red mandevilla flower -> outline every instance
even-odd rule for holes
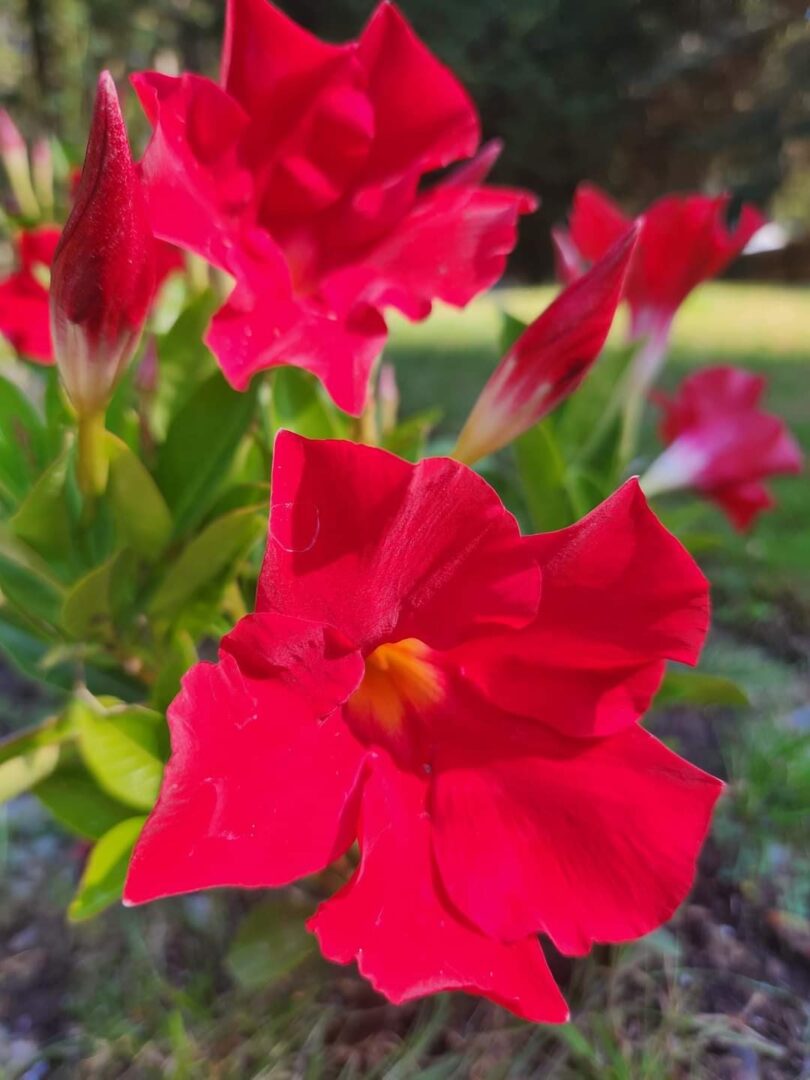
[[[764,378],[738,368],[718,366],[701,370],[685,379],[675,396],[655,393],[654,400],[663,410],[661,437],[669,446],[651,466],[642,480],[643,489],[650,495],[680,488],[694,487],[723,509],[736,528],[743,530],[750,526],[758,514],[774,505],[774,500],[762,480],[772,475],[800,472],[803,460],[802,452],[780,418],[761,410],[760,403],[766,384]]]
[[[485,481],[459,462],[434,458],[413,466],[381,450],[345,442],[311,441],[281,431],[275,445],[269,536],[255,612],[222,641],[219,662],[194,666],[169,712],[173,751],[159,800],[134,851],[124,894],[130,904],[211,886],[272,887],[321,870],[359,840],[362,861],[348,885],[320,907],[309,924],[328,958],[357,964],[378,989],[397,1002],[449,988],[482,994],[532,1020],[564,1021],[568,1010],[547,969],[536,935],[545,932],[565,954],[583,955],[594,942],[626,941],[651,930],[671,915],[692,884],[696,856],[722,785],[667,749],[637,724],[661,680],[666,657],[694,663],[707,630],[707,583],[691,558],[651,513],[634,479],[576,525],[553,534],[521,537],[515,521]]]
[[[74,206],[62,234],[53,259],[50,294],[51,326],[55,357],[66,389],[79,415],[88,416],[104,409],[137,344],[155,289],[155,249],[140,182],[131,157],[126,130],[112,77],[105,71],[99,80],[86,156]]]
[[[243,390],[257,371],[280,364],[297,364],[319,377],[338,406],[356,415],[363,411],[371,367],[388,333],[381,312],[393,306],[413,320],[426,317],[435,298],[461,307],[500,277],[516,238],[516,217],[535,206],[531,195],[481,184],[499,149],[494,143],[445,180],[423,187],[424,176],[476,153],[480,129],[473,105],[451,73],[423,46],[394,5],[381,4],[357,41],[335,46],[317,40],[264,0],[228,0],[220,86],[195,74],[172,78],[152,72],[135,76],[133,82],[155,131],[142,163],[156,234],[196,252],[236,278],[235,290],[213,321],[206,338],[231,385]]]
[[[577,389],[599,355],[609,331],[620,299],[623,282],[639,230],[632,226],[588,272],[568,286],[522,334],[501,361],[479,396],[462,430],[453,457],[469,464],[509,443],[531,427]]]
[[[670,195],[655,201],[639,218],[643,227],[625,285],[625,296],[631,311],[633,336],[649,338],[649,346],[644,359],[645,370],[639,373],[645,386],[652,384],[665,355],[671,323],[678,308],[697,285],[721,272],[742,250],[757,230],[765,224],[765,219],[752,205],[744,205],[734,226],[730,227],[726,220],[730,202],[730,196]],[[597,259],[630,227],[631,222],[607,196],[593,185],[581,184],[576,191],[568,232],[559,228],[553,232],[558,270],[566,281],[578,276],[583,266]]]
[[[60,237],[60,229],[50,226],[21,232],[16,242],[19,268],[0,282],[0,331],[18,353],[38,363],[49,364],[53,362],[50,328],[47,278]]]

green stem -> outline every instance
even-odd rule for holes
[[[79,487],[86,500],[92,500],[103,494],[106,489],[109,463],[106,444],[105,414],[104,409],[78,417],[78,453],[77,472]]]

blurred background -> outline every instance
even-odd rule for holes
[[[515,1080],[554,1076],[569,1080],[808,1080],[810,1076],[810,505],[805,475],[775,483],[779,506],[749,535],[737,535],[710,509],[690,526],[713,588],[714,624],[702,669],[721,681],[704,683],[702,700],[661,701],[650,719],[651,728],[692,761],[730,780],[693,894],[671,925],[632,948],[599,949],[576,965],[555,956],[552,963],[574,1008],[576,1025],[558,1030],[526,1026],[494,1006],[455,994],[398,1009],[388,1005],[350,971],[332,969],[318,959],[302,929],[302,895],[294,890],[283,901],[228,893],[192,897],[126,913],[115,906],[95,921],[73,926],[63,918],[86,852],[62,834],[31,797],[0,809],[0,1076],[26,1078],[343,1078]],[[444,407],[443,430],[456,430],[497,358],[501,309],[531,320],[552,296],[549,227],[564,218],[578,181],[597,181],[632,212],[671,189],[730,190],[764,208],[782,226],[772,250],[739,259],[731,278],[699,288],[678,315],[666,385],[707,363],[737,363],[768,376],[767,407],[784,418],[807,451],[810,441],[810,26],[801,0],[399,0],[418,32],[464,81],[481,112],[485,134],[506,141],[496,179],[526,186],[543,196],[542,210],[524,221],[506,288],[461,315],[442,309],[424,326],[394,321],[389,356],[396,365],[406,411]],[[146,68],[216,74],[225,4],[221,0],[2,0],[0,11],[0,100],[27,136],[57,135],[72,160],[81,161],[96,72],[108,65],[123,89],[128,72]],[[283,10],[318,34],[338,40],[356,36],[373,0],[283,0]],[[0,663],[0,730],[7,731],[47,714],[48,700],[13,669]],[[143,145],[148,132],[132,93],[125,100],[135,144]]]
[[[418,32],[464,81],[481,112],[485,134],[506,140],[498,177],[542,193],[544,207],[522,227],[523,241],[511,269],[531,278],[550,272],[548,226],[563,217],[575,186],[584,177],[601,184],[633,210],[669,189],[728,188],[767,207],[794,229],[810,223],[810,41],[805,0],[545,0],[502,4],[487,0],[405,0],[403,7]],[[5,0],[0,15],[0,99],[28,130],[56,131],[74,145],[82,146],[96,73],[105,64],[119,80],[134,70],[153,67],[172,73],[182,68],[215,74],[225,6],[219,0]],[[292,17],[322,36],[339,41],[355,36],[373,6],[369,0],[290,0],[283,7]],[[807,269],[809,256],[774,271],[796,276]],[[133,119],[140,110],[130,101]]]

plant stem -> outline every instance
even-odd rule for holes
[[[77,473],[79,488],[87,500],[92,500],[103,494],[106,489],[109,463],[105,441],[106,432],[105,425],[105,414],[104,409],[78,417],[78,452]]]

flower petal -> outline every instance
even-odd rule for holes
[[[19,270],[0,281],[0,332],[18,353],[38,363],[47,364],[54,363],[50,329],[48,291],[29,270]]]
[[[483,932],[505,941],[519,941],[532,932],[546,932],[562,952],[575,955],[586,953],[594,942],[623,942],[643,935],[666,921],[689,892],[694,876],[697,856],[708,829],[712,808],[722,789],[721,783],[678,757],[642,729],[636,727],[600,740],[572,740],[536,726],[524,726],[522,739],[515,736],[510,757],[505,750],[504,732],[509,730],[510,718],[483,713],[478,725],[471,716],[464,718],[468,741],[467,758],[460,763],[456,746],[445,764],[437,757],[431,814],[434,824],[434,846],[442,879],[453,901]]]
[[[327,958],[342,964],[356,959],[361,973],[390,1000],[398,1004],[427,994],[456,989],[488,997],[526,1019],[547,1022],[564,1022],[569,1017],[566,1005],[551,975],[537,940],[531,937],[508,945],[488,938],[466,923],[448,902],[437,879],[431,854],[430,821],[425,807],[427,786],[413,775],[398,770],[382,752],[375,755],[364,790],[361,829],[362,862],[355,876],[341,892],[321,906],[309,924]]]
[[[517,239],[517,217],[534,209],[535,200],[526,192],[490,187],[476,187],[453,182],[439,185],[418,199],[411,211],[385,235],[384,239],[364,253],[362,262],[342,273],[333,274],[324,284],[329,296],[359,296],[378,307],[394,306],[411,319],[422,319],[430,313],[432,302],[437,299],[457,307],[463,307],[500,278]]]
[[[281,431],[275,443],[269,537],[257,595],[257,609],[278,611],[331,624],[364,651],[386,641],[416,638],[435,648],[445,648],[495,627],[523,625],[537,610],[539,576],[531,554],[520,540],[517,524],[488,484],[466,467],[446,459],[429,459],[415,466],[381,450],[348,442],[307,440]]]
[[[358,54],[368,76],[368,93],[374,107],[377,132],[369,162],[369,181],[391,180],[417,163],[421,174],[473,155],[481,138],[476,110],[466,92],[448,68],[438,60],[418,38],[404,17],[392,3],[384,2],[378,6],[359,39]]]
[[[466,674],[494,703],[507,710],[542,721],[566,735],[585,736],[607,734],[634,723],[648,706],[660,682],[665,658],[695,664],[708,628],[709,608],[708,583],[692,558],[651,512],[635,478],[579,522],[561,531],[526,538],[543,572],[543,592],[536,620],[521,631],[481,640],[459,649],[456,658]]]
[[[360,415],[366,404],[370,371],[385,342],[388,329],[377,309],[358,302],[340,314],[309,301],[299,301],[293,296],[285,263],[267,260],[263,277],[237,285],[226,303],[215,315],[206,336],[206,342],[217,357],[228,381],[237,389],[244,389],[258,371],[290,363],[310,372],[320,379],[338,407],[355,416]]]
[[[357,791],[365,753],[334,709],[352,693],[362,676],[363,661],[333,633],[317,625],[274,615],[255,615],[245,618],[223,642],[218,664],[198,663],[184,678],[182,690],[168,712],[173,754],[165,772],[160,797],[135,848],[124,893],[125,902],[138,903],[198,889],[223,886],[254,887],[278,886],[322,869],[351,845],[356,835]]]
[[[253,179],[238,160],[239,143],[248,125],[248,118],[237,102],[211,81],[189,73],[177,78],[150,72],[133,75],[131,80],[154,131],[141,164],[154,234],[193,251],[220,268],[235,274],[234,258],[239,256],[246,213],[254,197]]]

